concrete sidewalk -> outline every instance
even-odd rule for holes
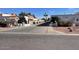
[[[0,28],[0,33],[4,33],[7,34],[5,33],[13,34],[11,33],[16,34],[38,34],[42,35],[40,34],[47,35],[74,35],[72,36],[76,35],[74,36],[79,36],[79,34],[73,33],[67,33],[60,31],[56,30],[52,27],[42,27],[44,26],[40,27],[36,26],[38,27],[34,26],[30,26],[30,27],[19,26],[21,27],[17,27],[7,28],[8,27],[4,28]]]
[[[47,26],[49,27],[45,26],[47,27],[42,26],[38,26],[40,27],[37,27],[33,29],[28,33],[30,33],[39,34],[37,33],[42,34],[49,34],[54,35],[52,34],[56,35],[58,34],[61,35],[65,35],[67,33],[60,32],[53,29],[53,27],[52,27]]]
[[[36,26],[37,25],[26,24],[23,26],[19,26],[7,27],[0,27],[0,32],[4,32],[9,31],[14,29],[18,29],[19,27],[19,29],[32,26]]]
[[[29,26],[18,26],[14,27],[0,27],[0,32],[4,32],[9,31],[15,29],[17,29],[27,27],[31,27]]]
[[[49,27],[48,29],[48,33],[52,33],[55,32],[59,34],[66,34],[66,33],[58,31],[53,29],[53,27]]]
[[[0,32],[3,32],[7,31],[18,28],[16,27],[6,27],[4,28],[0,27]]]

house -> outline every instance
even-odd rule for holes
[[[27,17],[28,17],[29,24],[36,24],[38,21],[38,19],[32,15],[28,15]]]
[[[25,20],[26,18],[27,24],[32,24],[30,25],[35,24],[38,22],[38,21],[39,20],[31,15],[24,16]]]
[[[4,21],[7,22],[7,26],[13,26],[17,25],[17,22],[19,18],[18,18],[16,14],[0,14],[0,21]]]
[[[24,16],[19,16],[18,25],[19,26],[29,26],[35,24],[39,23],[38,22],[38,19],[32,15],[28,15]]]
[[[79,13],[74,13],[76,14],[70,14],[58,15],[51,15],[51,20],[53,16],[54,17],[58,17],[61,21],[67,22],[65,21],[69,21],[78,26],[79,26]]]

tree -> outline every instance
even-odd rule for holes
[[[27,15],[33,15],[31,13],[27,13]]]
[[[22,11],[19,15],[20,17],[27,16],[27,13],[23,12]]]
[[[49,21],[54,23],[57,22],[57,24],[59,24],[60,18],[56,16],[55,17],[51,17],[51,21]]]
[[[23,17],[28,15],[26,14],[28,13],[22,12],[19,14],[19,18],[18,23],[24,23],[22,22],[27,23],[26,19]]]
[[[45,16],[45,21],[49,20],[48,19],[48,15],[45,11],[44,18]]]
[[[49,15],[45,12],[44,16],[47,17]]]
[[[24,17],[19,17],[18,23],[24,23],[22,22],[26,23],[27,23],[27,22]]]
[[[10,22],[6,21],[0,20],[0,27],[7,27]]]
[[[40,19],[45,21],[43,22],[46,22],[46,19],[44,18]]]

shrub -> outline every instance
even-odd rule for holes
[[[60,21],[58,24],[58,26],[62,26],[67,27],[72,26],[72,22],[68,21]]]
[[[8,22],[6,21],[0,20],[0,27],[7,27],[8,26]]]

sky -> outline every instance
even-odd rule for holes
[[[22,12],[24,12],[29,13],[29,12],[33,14],[38,18],[41,18],[45,16],[42,16],[46,13],[45,12],[50,16],[51,15],[55,15],[68,14],[73,14],[77,12],[79,12],[79,8],[0,8],[0,13],[16,13],[17,15]]]

